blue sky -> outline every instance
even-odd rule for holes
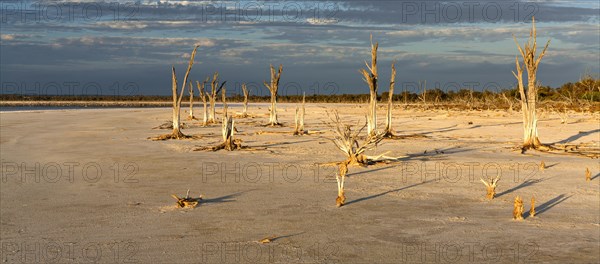
[[[370,57],[369,34],[379,43],[380,92],[387,91],[391,61],[396,60],[398,89],[415,90],[418,81],[426,81],[429,88],[438,87],[445,90],[473,87],[477,90],[511,88],[515,83],[512,73],[517,50],[512,39],[513,33],[521,43],[527,38],[532,14],[537,20],[539,46],[551,39],[550,47],[539,69],[538,78],[542,84],[554,86],[577,80],[586,72],[598,75],[600,68],[600,9],[598,1],[378,1],[346,0],[322,1],[64,1],[1,1],[0,74],[3,93],[39,94],[170,95],[170,67],[174,64],[182,79],[190,52],[195,43],[200,45],[193,70],[190,76],[192,80],[203,80],[217,70],[228,83],[228,91],[238,92],[243,81],[249,84],[255,94],[268,94],[261,82],[269,78],[269,64],[284,64],[280,90],[282,94],[318,94],[368,93],[358,71]]]

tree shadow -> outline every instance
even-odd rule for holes
[[[203,199],[201,202],[201,204],[207,204],[216,203],[214,204],[233,202],[237,200],[233,199],[231,199],[237,197],[246,192],[249,192],[247,191],[241,191],[243,192],[238,192],[231,194],[214,198],[208,199]]]
[[[471,125],[468,127],[458,127],[458,125],[455,125],[443,128],[440,128],[436,130],[432,130],[418,133],[419,134],[426,135],[435,133],[439,133],[455,131],[464,130],[474,129],[484,127],[502,126],[509,125],[521,124],[521,122],[511,122],[509,123],[488,124],[484,125]],[[421,131],[419,130],[411,130],[414,131]]]
[[[536,216],[541,214],[547,211],[553,207],[565,201],[571,197],[573,195],[567,196],[564,195],[566,194],[562,194],[542,204],[536,208]],[[529,212],[524,213],[524,218],[525,218],[529,217]]]
[[[366,170],[358,172],[347,174],[346,177],[350,178],[352,176],[364,174],[378,171],[385,170],[393,168],[398,167],[398,165],[391,165],[393,166],[382,167],[369,170]]]
[[[539,179],[528,179],[516,186],[502,192],[496,195],[496,197],[500,197],[507,194],[511,193],[515,191],[523,188],[528,187],[535,184],[546,180],[551,178],[541,178]]]
[[[304,230],[303,232],[301,232],[293,234],[286,235],[280,236],[275,237],[270,239],[271,241],[272,242],[280,239],[287,238],[300,235],[306,233]]]
[[[553,167],[561,163],[558,162],[550,165],[546,165],[545,169],[546,167],[546,169],[549,168]]]
[[[411,185],[402,187],[397,189],[391,190],[377,194],[364,197],[354,200],[348,202],[344,206],[368,200],[382,196],[390,193],[397,192],[407,189],[415,187],[421,185],[429,183],[433,181],[435,181],[435,179],[431,179],[431,180],[413,184]]]
[[[312,139],[310,140],[295,141],[287,142],[281,142],[268,144],[253,146],[250,147],[260,147],[258,148],[265,147],[263,148],[278,146],[287,145],[304,143],[309,142],[316,141]],[[291,135],[291,132],[290,133]]]
[[[551,143],[554,144],[562,144],[571,142],[576,140],[582,137],[589,135],[593,133],[599,133],[600,131],[600,129],[594,129],[596,130],[584,131],[583,131],[566,139],[557,142]]]
[[[600,177],[600,173],[596,174],[593,178],[592,176],[591,180],[592,181],[597,178]]]
[[[452,147],[443,149],[426,150],[422,153],[410,153],[406,155],[407,157],[399,159],[402,161],[405,161],[414,159],[422,161],[426,161],[430,159],[428,158],[434,157],[438,157],[442,155],[449,154],[453,154],[471,151],[475,149],[469,148],[465,148]]]

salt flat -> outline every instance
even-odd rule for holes
[[[182,132],[201,137],[187,140],[151,141],[146,138],[170,132],[153,128],[169,120],[172,111],[168,108],[35,111],[0,114],[0,145],[2,164],[2,183],[0,187],[0,231],[3,261],[14,263],[39,261],[64,263],[85,261],[159,263],[228,263],[249,262],[272,263],[319,263],[480,262],[510,263],[523,262],[600,263],[600,166],[597,159],[537,152],[521,153],[510,149],[521,142],[522,128],[520,112],[487,111],[394,110],[394,128],[398,135],[420,135],[398,140],[386,140],[369,154],[375,155],[389,151],[388,156],[404,156],[400,161],[366,167],[350,167],[346,187],[347,205],[336,209],[335,167],[319,164],[343,160],[344,156],[330,140],[334,135],[325,123],[329,120],[325,111],[337,109],[344,120],[354,124],[364,120],[367,105],[307,104],[306,129],[323,133],[292,137],[295,104],[279,104],[279,119],[286,126],[274,128],[261,126],[268,121],[267,105],[250,105],[249,111],[255,118],[235,119],[238,132],[234,134],[251,150],[207,152],[192,151],[195,147],[217,145],[221,140],[220,125],[201,127],[196,122],[184,121],[189,127]],[[568,124],[562,124],[558,116],[542,114],[539,125],[540,138],[544,143],[565,142],[600,144],[599,115],[572,114]],[[512,220],[513,201],[516,195],[523,197],[528,212],[531,196],[535,196],[537,216],[520,221]],[[191,196],[204,195],[204,201],[195,209],[177,209],[171,194],[184,195],[189,188]],[[485,200],[485,188],[479,179],[492,177],[501,174],[496,200]],[[256,241],[266,237],[275,237],[270,244],[261,244]],[[593,181],[585,182],[586,167],[592,172]],[[230,104],[230,111],[241,111],[240,105]],[[381,108],[379,121],[383,123],[385,110]],[[539,171],[541,160],[548,167]]]

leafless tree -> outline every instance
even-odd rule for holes
[[[388,103],[387,110],[386,123],[386,127],[384,133],[384,137],[394,137],[394,135],[392,127],[392,116],[393,104],[393,100],[395,81],[396,71],[395,66],[395,62],[393,62],[391,68],[391,77],[390,86],[388,94]]]
[[[277,111],[276,106],[277,100],[277,96],[279,85],[279,83],[282,71],[282,66],[281,63],[277,72],[273,65],[270,65],[271,75],[271,79],[270,83],[264,82],[265,87],[270,91],[271,97],[271,105],[269,109],[270,116],[268,125],[272,126],[276,126],[281,125],[278,121],[277,116]]]
[[[369,112],[367,116],[367,133],[372,136],[375,136],[377,133],[377,119],[376,115],[377,107],[377,90],[378,86],[377,55],[378,43],[373,44],[372,35],[371,36],[371,66],[365,60],[365,64],[369,71],[365,69],[361,69],[360,72],[363,76],[363,80],[368,84],[370,92],[369,105]]]
[[[243,118],[248,117],[247,111],[248,107],[248,102],[249,92],[247,88],[246,83],[243,83],[242,86],[243,93],[244,97],[243,106],[243,111],[242,116]]]
[[[181,102],[183,98],[183,94],[187,83],[188,77],[193,65],[197,49],[200,46],[195,46],[190,57],[189,63],[183,81],[180,93],[178,96],[177,91],[177,86],[178,86],[176,74],[174,65],[172,68],[172,87],[173,107],[172,116],[173,130],[171,134],[164,135],[153,138],[153,140],[179,139],[188,137],[181,132],[180,122],[180,116]]]
[[[305,94],[304,92],[302,101],[301,108],[296,107],[295,118],[295,129],[293,135],[303,135],[308,133],[304,130],[304,126],[305,106]]]
[[[543,145],[538,138],[536,109],[537,97],[537,89],[536,76],[539,64],[541,60],[544,56],[550,42],[549,40],[540,54],[536,59],[537,47],[536,39],[537,35],[535,24],[535,18],[532,18],[532,27],[529,38],[522,49],[515,36],[513,36],[515,42],[522,57],[524,65],[527,71],[527,76],[528,84],[526,88],[523,83],[523,70],[519,61],[516,57],[516,74],[514,71],[513,74],[517,79],[519,89],[523,116],[524,130],[524,134],[522,150],[524,151],[528,149],[548,150],[548,147]]]
[[[193,112],[194,96],[194,89],[191,81],[190,80],[188,87],[189,85],[189,100],[190,98],[189,107],[189,114],[188,119],[190,120],[194,120],[196,119]]]
[[[207,125],[208,123],[208,115],[207,100],[208,94],[205,93],[205,86],[207,82],[208,84],[209,78],[208,78],[202,83],[201,83],[198,81],[196,81],[198,91],[201,99],[203,103],[203,125]]]

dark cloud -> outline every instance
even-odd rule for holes
[[[511,73],[517,51],[512,42],[512,33],[522,42],[528,36],[530,15],[536,15],[541,42],[552,38],[550,49],[540,69],[539,78],[544,84],[556,85],[575,80],[586,70],[598,72],[600,34],[598,2],[572,4],[554,1],[356,1],[154,1],[144,0],[139,2],[125,1],[2,1],[2,26],[0,42],[2,92],[13,89],[15,83],[31,87],[40,84],[72,82],[102,84],[104,94],[110,93],[110,85],[116,83],[124,93],[133,91],[122,87],[134,82],[140,94],[170,94],[170,66],[174,65],[182,73],[193,44],[201,45],[192,79],[203,79],[216,70],[231,86],[230,91],[236,92],[243,81],[255,84],[257,92],[266,94],[261,81],[268,79],[268,64],[284,64],[283,90],[293,94],[299,89],[308,93],[351,93],[366,92],[358,71],[369,56],[369,35],[373,34],[376,41],[380,42],[380,68],[382,79],[389,78],[389,67],[392,60],[397,59],[398,78],[409,85],[425,79],[434,86],[449,87],[471,83],[494,83],[508,88],[515,82]],[[51,12],[57,8],[64,10],[60,15]]]

